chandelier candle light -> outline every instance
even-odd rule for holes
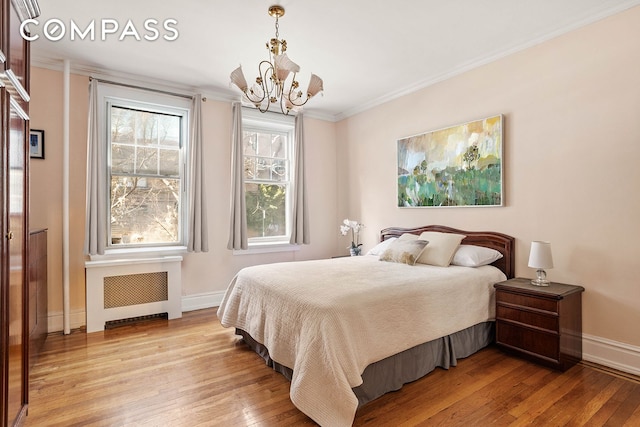
[[[287,114],[291,111],[297,111],[313,97],[323,91],[323,82],[321,78],[312,73],[305,97],[299,87],[299,83],[296,79],[296,74],[300,71],[300,67],[288,58],[286,53],[287,41],[279,39],[279,26],[278,19],[284,15],[285,11],[282,6],[274,5],[269,8],[268,12],[270,16],[275,17],[275,35],[266,46],[269,51],[269,60],[264,60],[259,63],[259,74],[254,85],[250,89],[240,66],[230,74],[231,82],[243,92],[246,99],[262,112],[268,111],[272,104],[279,104],[283,114]],[[287,88],[286,80],[292,72],[292,80]]]

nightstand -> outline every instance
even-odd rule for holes
[[[516,278],[495,284],[496,294],[496,343],[504,350],[524,357],[539,363],[564,371],[582,359],[582,329],[581,298],[584,287],[552,282],[548,287],[533,286],[530,279]]]

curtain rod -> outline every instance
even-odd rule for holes
[[[135,85],[106,80],[94,77],[90,77],[89,76],[90,80],[95,80],[101,83],[116,85],[134,89],[144,90],[159,93],[167,95],[191,99],[193,98],[193,95],[189,95],[172,92],[163,90],[144,87]],[[201,101],[206,102],[206,98],[204,96]]]

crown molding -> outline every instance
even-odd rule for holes
[[[177,84],[166,80],[158,79],[94,67],[81,63],[70,61],[70,70],[73,74],[86,76],[98,79],[109,80],[118,83],[133,85],[190,96],[196,93],[200,93],[205,98],[222,102],[229,102],[240,101],[240,96],[229,92],[206,90],[190,86]],[[64,60],[40,56],[32,54],[30,66],[62,72],[64,67]],[[337,117],[333,114],[310,110],[304,110],[305,117],[327,121],[335,122]],[[178,75],[175,80],[180,80]]]
[[[190,96],[199,93],[205,98],[217,101],[226,102],[238,101],[238,97],[227,92],[209,90],[176,83],[181,78],[176,75],[176,81],[170,81],[159,79],[128,73],[94,67],[78,62],[70,61],[70,72],[77,75],[86,76],[98,79],[109,80],[114,82],[133,85]],[[42,68],[62,72],[64,61],[59,59],[40,56],[32,54],[31,61],[31,67]]]

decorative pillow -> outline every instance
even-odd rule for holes
[[[451,262],[452,265],[471,267],[477,267],[490,264],[504,256],[499,251],[484,247],[472,245],[460,245],[455,254]]]
[[[453,257],[461,242],[466,236],[458,234],[437,232],[424,232],[420,235],[420,239],[429,241],[429,245],[422,253],[418,259],[418,263],[426,264],[445,267],[449,266]]]
[[[405,240],[397,239],[383,252],[379,259],[383,261],[402,263],[410,265],[415,265],[415,263],[427,246],[429,242],[425,240]]]
[[[392,243],[394,241],[398,239],[395,237],[391,237],[379,243],[374,247],[367,252],[366,255],[373,255],[378,256],[382,254]]]

